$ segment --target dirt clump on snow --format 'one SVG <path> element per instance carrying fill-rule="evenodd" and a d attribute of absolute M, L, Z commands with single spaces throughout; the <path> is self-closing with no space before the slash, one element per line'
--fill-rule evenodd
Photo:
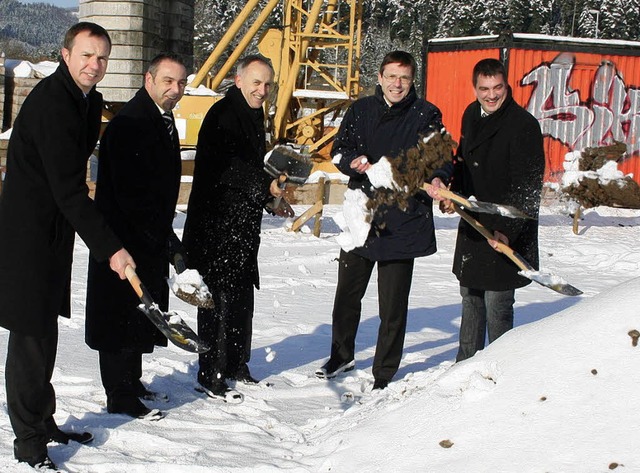
<path fill-rule="evenodd" d="M 640 208 L 640 186 L 629 176 L 622 176 L 616 179 L 603 179 L 601 171 L 612 162 L 620 162 L 626 156 L 626 146 L 623 142 L 607 146 L 594 148 L 586 148 L 581 152 L 578 169 L 581 174 L 579 181 L 570 183 L 562 188 L 563 193 L 584 208 L 590 208 L 602 205 L 613 207 Z"/>

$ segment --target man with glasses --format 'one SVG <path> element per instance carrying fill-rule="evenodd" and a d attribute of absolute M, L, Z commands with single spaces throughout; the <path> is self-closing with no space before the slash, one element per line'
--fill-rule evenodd
<path fill-rule="evenodd" d="M 436 247 L 431 198 L 409 197 L 407 209 L 403 210 L 397 205 L 381 205 L 374 214 L 365 244 L 351 251 L 341 251 L 339 259 L 339 271 L 332 318 L 332 341 L 330 359 L 315 373 L 319 378 L 330 379 L 342 372 L 353 370 L 355 366 L 355 340 L 361 314 L 361 301 L 365 293 L 374 265 L 378 265 L 378 292 L 380 324 L 372 372 L 375 379 L 373 389 L 385 389 L 398 370 L 403 349 L 414 258 L 435 253 Z M 349 176 L 349 189 L 360 189 L 370 198 L 374 193 L 366 171 L 384 156 L 394 157 L 417 145 L 420 138 L 442 128 L 441 113 L 436 106 L 418 97 L 413 82 L 416 69 L 415 59 L 407 52 L 395 51 L 386 55 L 380 67 L 375 95 L 356 101 L 346 112 L 333 146 L 332 154 L 339 170 Z M 443 184 L 437 176 L 432 182 L 436 187 Z"/>

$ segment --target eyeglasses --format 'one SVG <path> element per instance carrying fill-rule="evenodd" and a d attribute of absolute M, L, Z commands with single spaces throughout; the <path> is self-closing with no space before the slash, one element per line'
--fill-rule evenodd
<path fill-rule="evenodd" d="M 383 74 L 383 78 L 388 82 L 390 83 L 394 83 L 399 79 L 402 84 L 405 85 L 409 84 L 413 81 L 413 77 L 407 76 L 406 75 L 400 76 L 393 74 Z"/>

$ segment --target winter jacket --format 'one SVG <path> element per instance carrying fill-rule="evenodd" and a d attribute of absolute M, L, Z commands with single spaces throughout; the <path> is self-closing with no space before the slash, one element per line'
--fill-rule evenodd
<path fill-rule="evenodd" d="M 97 206 L 136 262 L 136 272 L 162 311 L 168 309 L 169 289 L 166 280 L 169 274 L 170 255 L 181 247 L 172 227 L 180 185 L 181 165 L 178 136 L 171 137 L 158 108 L 145 89 L 141 88 L 109 123 L 101 140 L 95 199 Z M 86 342 L 92 348 L 98 350 L 110 350 L 135 349 L 144 352 L 152 352 L 154 344 L 167 345 L 167 340 L 137 307 L 141 302 L 127 280 L 122 280 L 109 267 L 108 263 L 90 259 L 87 283 L 86 319 Z"/>
<path fill-rule="evenodd" d="M 51 334 L 56 329 L 57 315 L 70 316 L 70 281 L 75 232 L 77 232 L 98 260 L 104 261 L 121 248 L 121 242 L 109 228 L 89 197 L 86 183 L 87 161 L 95 146 L 99 133 L 102 96 L 93 88 L 86 97 L 73 80 L 65 63 L 61 61 L 55 72 L 40 82 L 27 97 L 14 124 L 8 148 L 7 171 L 0 202 L 0 246 L 2 253 L 0 260 L 0 325 L 12 331 L 40 338 Z"/>
<path fill-rule="evenodd" d="M 213 105 L 205 116 L 198 138 L 193 181 L 183 239 L 191 265 L 199 270 L 208 286 L 231 291 L 236 284 L 259 286 L 257 257 L 260 241 L 260 229 L 264 204 L 272 198 L 268 189 L 273 178 L 264 171 L 264 157 L 266 153 L 266 145 L 263 110 L 250 108 L 238 87 L 232 86 L 224 98 Z"/>
<path fill-rule="evenodd" d="M 344 116 L 331 153 L 334 159 L 339 158 L 337 166 L 341 172 L 349 176 L 349 189 L 360 189 L 371 197 L 372 187 L 366 174 L 360 174 L 350 168 L 350 163 L 358 156 L 365 155 L 370 163 L 376 163 L 384 156 L 395 157 L 405 150 L 417 146 L 420 138 L 442 128 L 441 113 L 437 107 L 427 101 L 418 98 L 414 86 L 401 102 L 389 106 L 384 99 L 381 87 L 377 85 L 374 95 L 360 99 L 353 103 Z M 364 245 L 352 251 L 372 261 L 410 259 L 436 253 L 436 244 L 431 200 L 424 193 L 424 198 L 410 197 L 407 210 L 402 210 L 397 206 L 380 206 L 373 217 L 370 232 Z M 431 177 L 425 175 L 425 181 Z"/>
<path fill-rule="evenodd" d="M 542 137 L 538 121 L 512 99 L 510 88 L 505 101 L 497 111 L 481 119 L 480 103 L 475 101 L 466 108 L 462 120 L 462 135 L 454 162 L 453 190 L 467 196 L 474 196 L 477 200 L 515 206 L 534 219 L 518 219 L 486 214 L 471 214 L 491 231 L 499 231 L 507 236 L 510 246 L 527 260 L 534 268 L 538 268 L 538 217 L 544 167 L 544 154 Z M 476 289 L 499 291 L 517 288 L 529 284 L 530 280 L 517 274 L 519 268 L 504 255 L 493 250 L 482 236 L 467 223 L 461 219 L 458 232 L 453 269 L 462 286 Z"/>

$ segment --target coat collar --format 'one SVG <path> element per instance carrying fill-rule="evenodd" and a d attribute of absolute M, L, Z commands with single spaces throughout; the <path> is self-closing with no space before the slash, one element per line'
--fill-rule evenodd
<path fill-rule="evenodd" d="M 399 113 L 405 110 L 413 105 L 417 98 L 417 93 L 414 85 L 411 86 L 410 90 L 407 95 L 401 101 L 390 106 L 389 106 L 386 101 L 381 87 L 378 83 L 375 90 L 375 96 L 379 104 L 389 111 L 394 114 Z"/>

